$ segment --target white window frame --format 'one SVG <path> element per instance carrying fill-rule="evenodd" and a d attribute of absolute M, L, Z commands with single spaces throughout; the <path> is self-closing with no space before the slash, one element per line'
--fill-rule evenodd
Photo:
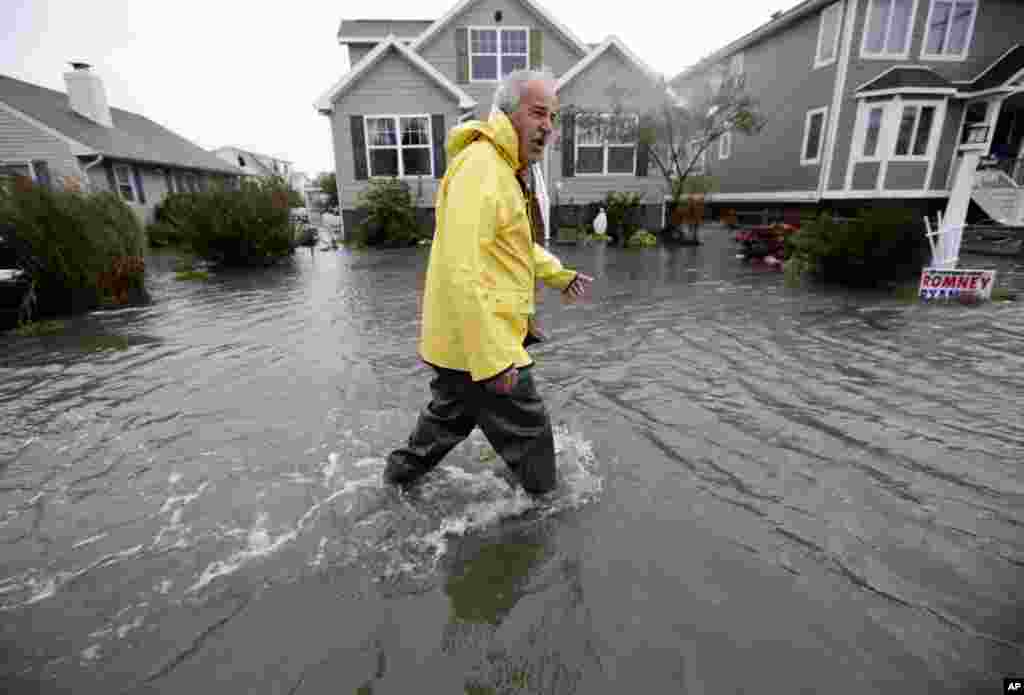
<path fill-rule="evenodd" d="M 804 124 L 803 137 L 801 142 L 800 159 L 801 166 L 806 166 L 817 165 L 821 163 L 822 156 L 826 143 L 827 119 L 828 107 L 824 106 L 807 111 Z M 815 157 L 810 159 L 806 158 L 806 151 L 810 133 L 810 127 L 812 119 L 819 114 L 822 118 L 817 151 Z"/>
<path fill-rule="evenodd" d="M 121 163 L 113 163 L 113 169 L 114 177 L 117 188 L 117 193 L 123 198 L 129 202 L 137 204 L 140 200 L 134 179 L 133 170 L 130 165 Z M 128 198 L 122 189 L 126 184 L 132 192 L 132 197 Z M 127 183 L 121 180 L 118 172 L 127 171 Z"/>
<path fill-rule="evenodd" d="M 606 139 L 601 145 L 603 155 L 602 172 L 579 172 L 578 168 L 580 144 L 578 120 L 582 114 L 576 116 L 573 126 L 574 130 L 573 135 L 574 153 L 573 166 L 574 176 L 581 177 L 626 176 L 636 176 L 638 145 L 636 141 L 630 143 L 622 142 L 609 143 Z M 633 147 L 633 164 L 631 172 L 608 172 L 609 147 L 629 147 Z M 620 116 L 629 116 L 639 125 L 639 116 L 635 114 L 620 114 Z M 616 114 L 608 113 L 590 114 L 592 116 L 610 117 Z M 581 146 L 587 148 L 597 149 L 598 145 L 590 143 Z"/>
<path fill-rule="evenodd" d="M 927 53 L 929 31 L 936 5 L 939 0 L 930 0 L 929 10 L 922 40 L 920 57 L 924 60 L 961 62 L 967 59 L 970 53 L 970 49 L 973 39 L 973 34 L 981 0 L 945 0 L 953 3 L 950 15 L 951 20 L 956 9 L 957 4 L 973 4 L 974 10 L 969 22 L 964 45 L 962 52 L 956 54 L 948 53 Z M 948 43 L 953 24 L 950 20 L 947 26 L 943 44 Z"/>
<path fill-rule="evenodd" d="M 731 55 L 729 60 L 728 75 L 731 77 L 737 77 L 744 74 L 745 70 L 745 59 L 743 50 Z"/>
<path fill-rule="evenodd" d="M 858 112 L 853 143 L 853 158 L 861 162 L 880 162 L 887 158 L 885 154 L 887 146 L 887 129 L 888 115 L 895 100 L 891 99 L 886 101 L 874 102 L 865 102 Z M 874 109 L 879 109 L 882 113 L 879 125 L 879 132 L 874 155 L 864 155 L 863 151 L 866 140 L 870 114 Z"/>
<path fill-rule="evenodd" d="M 434 168 L 432 120 L 430 114 L 372 114 L 364 116 L 363 126 L 364 130 L 365 152 L 368 180 L 393 178 L 406 179 L 415 179 L 421 177 L 434 178 Z M 375 146 L 371 144 L 368 123 L 369 119 L 384 119 L 389 118 L 394 120 L 396 129 L 396 146 Z M 401 118 L 421 118 L 426 119 L 427 125 L 426 131 L 429 145 L 402 145 L 401 140 L 402 135 L 401 124 Z M 402 154 L 403 146 L 412 149 L 428 149 L 430 169 L 429 173 L 405 175 Z M 371 149 L 393 149 L 397 151 L 398 172 L 394 175 L 373 175 L 371 156 Z"/>
<path fill-rule="evenodd" d="M 842 27 L 844 3 L 841 0 L 826 7 L 821 11 L 819 21 L 818 39 L 816 49 L 814 64 L 815 69 L 827 66 L 836 62 L 839 48 L 839 39 Z M 825 25 L 826 15 L 831 12 L 835 12 L 836 16 L 834 35 L 831 42 L 832 56 L 827 59 L 822 59 L 822 50 L 825 46 L 827 42 L 823 32 Z"/>
<path fill-rule="evenodd" d="M 891 141 L 886 151 L 888 160 L 899 162 L 927 162 L 934 157 L 937 141 L 941 135 L 941 131 L 937 132 L 940 125 L 939 121 L 943 118 L 943 101 L 935 100 L 910 100 L 898 99 L 894 102 L 896 107 L 892 110 Z M 904 109 L 908 107 L 917 108 L 915 119 L 908 146 L 908 153 L 904 155 L 896 154 L 896 147 L 898 143 L 899 129 Z M 922 107 L 932 107 L 934 111 L 925 153 L 918 155 L 913 155 L 913 147 L 918 135 Z"/>
<path fill-rule="evenodd" d="M 870 53 L 866 49 L 873 10 L 873 0 L 867 0 L 867 7 L 865 21 L 863 26 L 860 58 L 870 60 L 881 60 L 904 59 L 909 58 L 913 36 L 913 32 L 918 5 L 918 0 L 912 0 L 911 8 L 904 39 L 904 50 L 900 52 L 891 52 L 886 49 L 892 28 L 893 14 L 890 10 L 888 22 L 886 26 L 882 52 Z M 891 9 L 895 4 L 896 0 L 888 0 Z"/>
<path fill-rule="evenodd" d="M 520 31 L 524 32 L 526 37 L 525 68 L 529 69 L 530 43 L 530 28 L 526 26 L 469 26 L 467 33 L 467 50 L 469 79 L 471 83 L 496 83 L 502 79 L 502 64 L 501 37 L 502 32 Z M 478 78 L 474 77 L 473 62 L 474 55 L 494 55 L 496 59 L 496 78 Z M 496 40 L 496 53 L 474 53 L 473 48 L 473 31 L 495 31 L 497 35 Z M 507 55 L 521 55 L 516 53 Z"/>
<path fill-rule="evenodd" d="M 719 160 L 725 160 L 731 157 L 732 133 L 727 131 L 719 138 L 718 147 Z"/>

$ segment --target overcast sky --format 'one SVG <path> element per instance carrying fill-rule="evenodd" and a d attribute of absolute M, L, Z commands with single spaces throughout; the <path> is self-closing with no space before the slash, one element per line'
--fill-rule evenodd
<path fill-rule="evenodd" d="M 144 115 L 207 149 L 231 145 L 293 161 L 297 170 L 311 174 L 334 169 L 328 121 L 314 110 L 313 102 L 349 69 L 345 50 L 335 39 L 341 19 L 437 19 L 458 0 L 379 0 L 262 2 L 226 0 L 175 0 L 168 2 L 125 0 L 0 0 L 0 73 L 49 88 L 65 91 L 63 76 L 69 61 L 88 62 L 104 81 L 110 105 Z M 541 5 L 585 42 L 599 42 L 613 32 L 654 70 L 669 76 L 769 20 L 773 11 L 789 9 L 797 0 L 716 0 L 712 3 L 669 3 L 664 0 L 635 0 L 601 5 L 594 0 L 539 0 Z"/>

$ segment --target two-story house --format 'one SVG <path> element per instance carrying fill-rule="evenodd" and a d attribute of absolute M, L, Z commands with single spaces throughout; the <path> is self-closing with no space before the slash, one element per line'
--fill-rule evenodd
<path fill-rule="evenodd" d="M 0 176 L 24 176 L 46 186 L 94 191 L 110 190 L 122 197 L 144 224 L 152 221 L 156 205 L 169 193 L 203 190 L 214 181 L 236 186 L 241 172 L 197 145 L 142 115 L 109 106 L 101 78 L 85 63 L 73 63 L 73 69 L 64 75 L 67 94 L 0 74 Z"/>
<path fill-rule="evenodd" d="M 238 167 L 246 177 L 259 178 L 269 178 L 277 175 L 289 182 L 293 170 L 292 162 L 265 154 L 256 153 L 232 146 L 225 146 L 212 150 L 212 153 L 224 161 Z"/>
<path fill-rule="evenodd" d="M 977 205 L 973 215 L 1016 224 L 1024 223 L 1024 146 L 1024 1 L 1012 0 L 806 0 L 676 76 L 670 83 L 681 92 L 719 71 L 740 75 L 770 121 L 758 136 L 731 135 L 707 154 L 706 168 L 718 180 L 718 192 L 711 197 L 715 207 L 783 207 L 806 206 L 844 210 L 870 205 L 894 204 L 913 208 L 922 215 L 955 209 L 962 220 L 971 198 Z M 980 158 L 982 171 L 974 175 Z"/>
<path fill-rule="evenodd" d="M 661 79 L 618 39 L 612 36 L 599 44 L 586 44 L 534 0 L 462 0 L 436 21 L 342 20 L 337 40 L 348 49 L 352 68 L 315 103 L 319 112 L 330 118 L 339 198 L 345 229 L 356 225 L 358 197 L 374 177 L 397 177 L 408 182 L 425 218 L 431 221 L 436 191 L 446 167 L 445 140 L 452 127 L 470 118 L 488 118 L 499 78 L 516 69 L 546 67 L 557 77 L 559 103 L 593 112 L 611 111 L 616 104 L 627 103 L 638 112 L 657 104 Z M 552 205 L 579 205 L 602 199 L 609 190 L 644 193 L 646 223 L 651 230 L 662 225 L 664 185 L 660 178 L 648 175 L 645 155 L 635 142 L 611 142 L 566 120 L 560 125 L 542 168 Z"/>

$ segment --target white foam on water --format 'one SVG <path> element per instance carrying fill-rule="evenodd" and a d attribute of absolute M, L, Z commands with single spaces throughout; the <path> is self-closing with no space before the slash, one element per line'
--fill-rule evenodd
<path fill-rule="evenodd" d="M 173 581 L 169 579 L 163 579 L 158 585 L 154 587 L 154 591 L 162 595 L 166 595 L 169 592 L 173 585 Z"/>
<path fill-rule="evenodd" d="M 173 486 L 179 482 L 183 477 L 181 473 L 175 472 L 169 475 L 168 483 Z"/>
<path fill-rule="evenodd" d="M 121 625 L 115 630 L 119 639 L 123 639 L 131 631 L 137 629 L 142 626 L 144 620 L 144 616 L 139 615 L 130 623 Z"/>
<path fill-rule="evenodd" d="M 81 657 L 84 661 L 96 661 L 99 657 L 101 648 L 99 644 L 95 644 L 79 652 Z"/>
<path fill-rule="evenodd" d="M 108 533 L 104 532 L 79 541 L 72 546 L 72 549 L 77 549 L 95 542 L 109 535 Z"/>

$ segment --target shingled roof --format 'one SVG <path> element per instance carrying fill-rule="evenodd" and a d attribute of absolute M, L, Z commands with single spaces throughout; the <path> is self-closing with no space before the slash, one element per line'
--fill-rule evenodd
<path fill-rule="evenodd" d="M 70 107 L 67 94 L 15 79 L 5 75 L 0 75 L 0 101 L 50 128 L 94 153 L 117 159 L 240 175 L 241 171 L 223 160 L 144 116 L 117 108 L 110 107 L 113 128 L 107 128 L 73 111 Z"/>

